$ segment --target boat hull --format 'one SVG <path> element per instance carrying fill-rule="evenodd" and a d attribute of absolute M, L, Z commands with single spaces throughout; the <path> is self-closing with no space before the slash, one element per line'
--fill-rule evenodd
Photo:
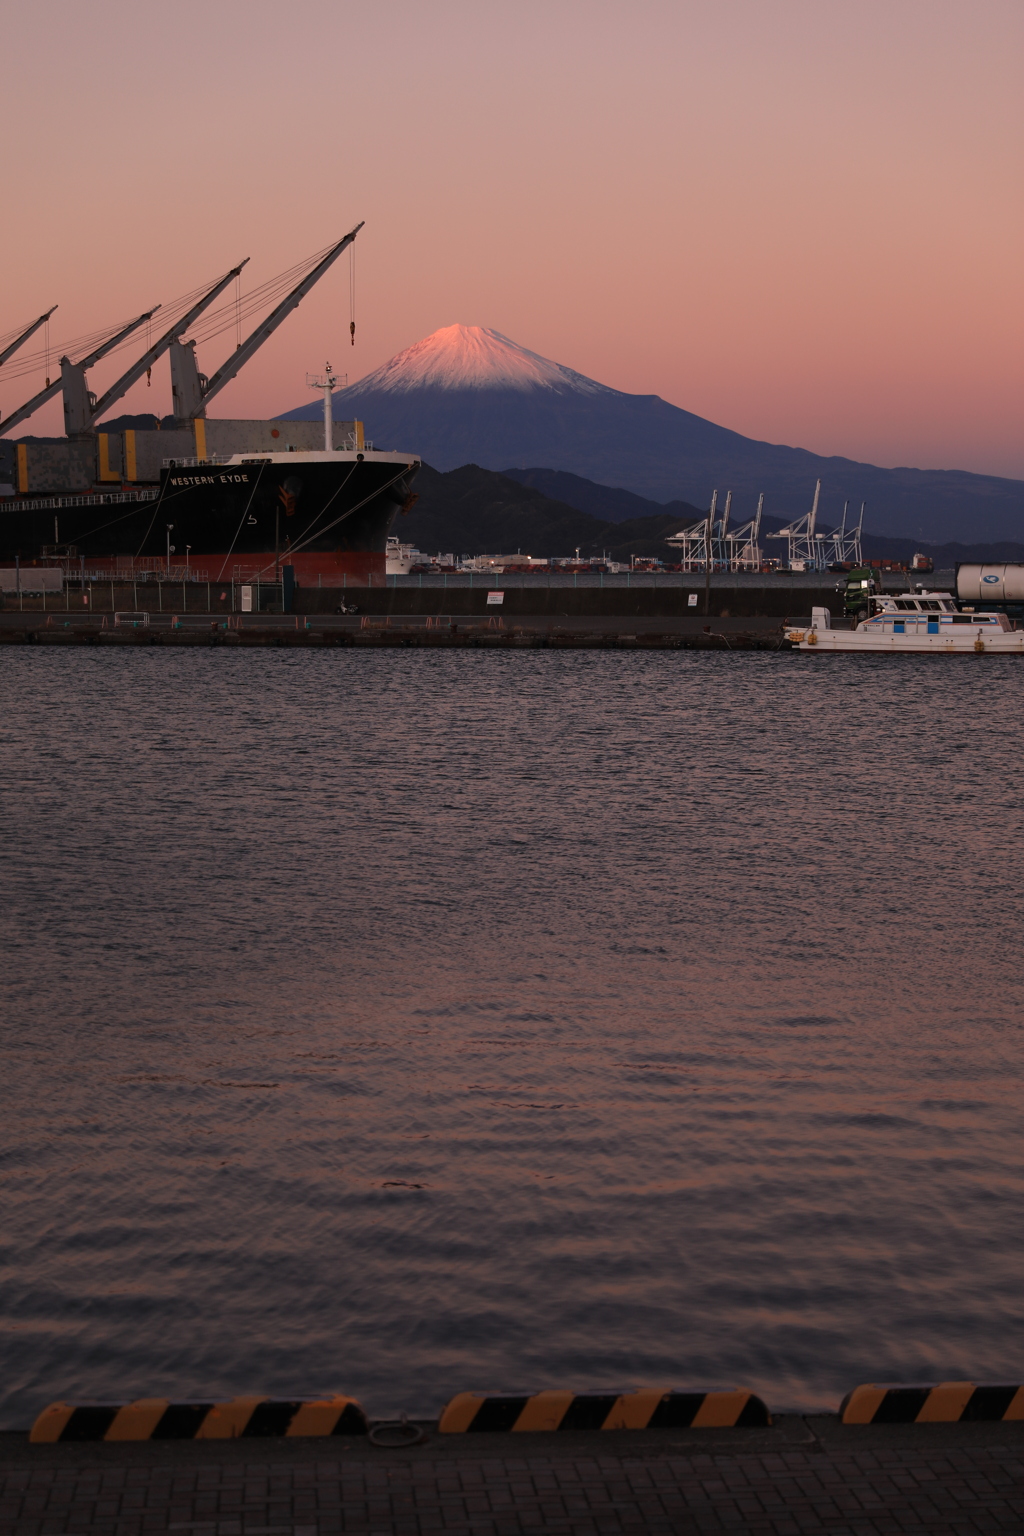
<path fill-rule="evenodd" d="M 824 652 L 953 655 L 1024 655 L 1024 632 L 997 632 L 980 637 L 975 630 L 953 635 L 865 634 L 853 630 L 849 632 L 827 630 L 803 633 L 802 637 L 794 642 L 795 649 L 818 653 Z"/>
<path fill-rule="evenodd" d="M 81 565 L 91 573 L 130 575 L 187 573 L 193 580 L 275 580 L 281 566 L 291 565 L 299 584 L 342 585 L 384 578 L 386 540 L 396 517 L 414 501 L 411 485 L 420 463 L 413 455 L 339 452 L 266 455 L 224 464 L 168 465 L 146 500 L 134 501 L 127 507 L 76 505 L 75 498 L 36 498 L 31 506 L 8 501 L 0 512 L 0 563 L 53 562 L 53 548 L 61 547 L 69 573 Z"/>

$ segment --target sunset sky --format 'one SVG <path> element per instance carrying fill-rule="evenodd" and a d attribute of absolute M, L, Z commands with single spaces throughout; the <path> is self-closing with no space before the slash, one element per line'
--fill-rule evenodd
<path fill-rule="evenodd" d="M 5 17 L 2 333 L 53 305 L 52 348 L 189 291 L 250 255 L 243 287 L 255 287 L 365 219 L 356 254 L 357 345 L 350 348 L 347 256 L 210 410 L 217 416 L 266 416 L 306 400 L 305 374 L 330 360 L 353 381 L 432 330 L 456 322 L 493 327 L 538 352 L 624 391 L 654 394 L 748 435 L 884 464 L 954 467 L 1024 477 L 1021 272 L 1024 253 L 1024 5 L 1006 0 L 492 0 L 301 0 L 287 8 L 261 0 L 180 0 L 175 4 L 41 0 Z M 117 409 L 168 411 L 170 395 L 166 360 Z M 40 375 L 8 381 L 1 371 L 0 407 L 5 415 L 43 383 Z M 58 400 L 18 433 L 62 431 Z M 228 333 L 199 356 L 212 374 L 234 342 Z M 123 353 L 90 376 L 98 391 L 131 361 Z"/>

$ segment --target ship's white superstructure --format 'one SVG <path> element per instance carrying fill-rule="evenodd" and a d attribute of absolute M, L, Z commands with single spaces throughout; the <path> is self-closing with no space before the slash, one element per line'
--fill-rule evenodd
<path fill-rule="evenodd" d="M 386 575 L 408 575 L 417 567 L 421 568 L 430 563 L 430 557 L 422 553 L 413 544 L 401 542 L 397 536 L 389 535 L 386 544 Z"/>

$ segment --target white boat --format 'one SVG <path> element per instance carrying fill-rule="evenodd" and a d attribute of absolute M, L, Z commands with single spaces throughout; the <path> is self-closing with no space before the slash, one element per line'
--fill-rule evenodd
<path fill-rule="evenodd" d="M 419 551 L 414 545 L 401 543 L 396 535 L 388 535 L 386 542 L 386 575 L 409 575 L 415 566 L 422 566 L 430 563 L 430 557 Z"/>
<path fill-rule="evenodd" d="M 810 626 L 788 629 L 785 636 L 800 650 L 859 652 L 899 652 L 956 654 L 1024 654 L 1024 630 L 1015 630 L 1012 621 L 1002 612 L 963 612 L 947 592 L 917 592 L 871 599 L 875 612 L 852 629 L 833 629 L 828 609 L 814 607 Z"/>

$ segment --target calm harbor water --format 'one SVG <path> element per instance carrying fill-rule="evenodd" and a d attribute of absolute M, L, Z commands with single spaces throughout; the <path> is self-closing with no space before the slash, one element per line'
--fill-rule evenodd
<path fill-rule="evenodd" d="M 4 651 L 0 746 L 3 841 L 1 1138 L 2 1426 L 21 1427 L 51 1398 L 355 1391 L 371 1413 L 432 1411 L 455 1389 L 649 1384 L 753 1386 L 775 1407 L 832 1405 L 859 1379 L 1018 1379 L 1024 1366 L 1021 895 L 1022 672 L 1015 660 L 768 655 Z"/>

